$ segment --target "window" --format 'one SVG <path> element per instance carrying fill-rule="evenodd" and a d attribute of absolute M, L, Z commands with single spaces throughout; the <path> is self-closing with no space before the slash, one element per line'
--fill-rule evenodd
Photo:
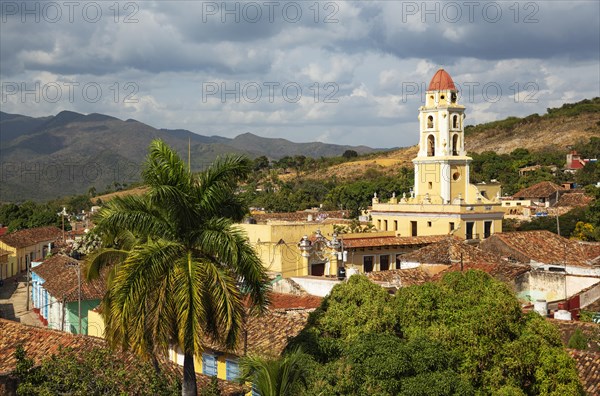
<path fill-rule="evenodd" d="M 435 138 L 433 135 L 429 135 L 427 139 L 427 156 L 435 156 Z"/>
<path fill-rule="evenodd" d="M 432 182 L 428 182 L 428 189 L 431 190 L 433 185 L 432 186 Z"/>
<path fill-rule="evenodd" d="M 456 156 L 457 154 L 458 156 L 458 138 L 459 140 L 458 134 L 454 134 L 453 136 L 452 147 L 452 155 Z"/>
<path fill-rule="evenodd" d="M 430 221 L 428 221 L 427 224 L 428 227 L 432 227 L 432 222 Z"/>
<path fill-rule="evenodd" d="M 379 256 L 380 266 L 380 271 L 390 270 L 389 269 L 389 255 L 381 255 Z"/>
<path fill-rule="evenodd" d="M 395 257 L 396 265 L 396 269 L 401 269 L 402 267 L 402 261 L 401 259 L 402 253 L 397 253 Z"/>
<path fill-rule="evenodd" d="M 417 236 L 417 221 L 411 221 L 411 236 Z"/>
<path fill-rule="evenodd" d="M 455 129 L 459 128 L 458 127 L 458 115 L 454 114 L 456 115 L 453 115 L 452 120 L 452 127 Z"/>
<path fill-rule="evenodd" d="M 208 375 L 211 376 L 216 376 L 217 374 L 217 361 L 215 356 L 208 354 L 204 354 L 203 352 L 202 357 L 202 374 Z"/>
<path fill-rule="evenodd" d="M 227 359 L 226 362 L 226 380 L 229 381 L 236 381 L 239 377 L 239 365 L 237 361 L 238 360 L 233 360 Z"/>
<path fill-rule="evenodd" d="M 384 220 L 384 230 L 387 231 L 388 229 L 388 220 Z"/>
<path fill-rule="evenodd" d="M 374 256 L 364 256 L 363 259 L 363 269 L 365 273 L 371 272 L 373 271 L 374 261 Z"/>
<path fill-rule="evenodd" d="M 381 221 L 379 218 L 377 221 L 377 229 L 380 230 L 381 230 Z"/>
<path fill-rule="evenodd" d="M 451 93 L 451 103 L 456 103 L 457 99 L 457 94 L 455 93 Z"/>
<path fill-rule="evenodd" d="M 432 129 L 433 127 L 433 116 L 429 115 L 431 116 L 428 116 L 427 121 L 427 127 L 428 129 Z"/>
<path fill-rule="evenodd" d="M 473 233 L 474 227 L 474 222 L 467 222 L 466 225 L 466 239 L 468 240 L 473 239 L 474 235 Z"/>
<path fill-rule="evenodd" d="M 397 231 L 398 229 L 398 221 L 396 220 L 394 220 L 394 229 L 392 230 Z"/>
<path fill-rule="evenodd" d="M 492 221 L 485 221 L 484 224 L 484 238 L 487 238 L 491 236 L 492 224 L 493 224 Z"/>
<path fill-rule="evenodd" d="M 453 232 L 455 228 L 455 224 L 454 222 L 450 222 L 449 225 L 449 229 L 450 233 L 452 230 Z"/>

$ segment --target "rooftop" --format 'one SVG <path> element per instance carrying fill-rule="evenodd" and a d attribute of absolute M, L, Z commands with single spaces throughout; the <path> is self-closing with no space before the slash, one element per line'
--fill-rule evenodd
<path fill-rule="evenodd" d="M 374 282 L 388 284 L 392 286 L 403 287 L 418 285 L 431 281 L 432 277 L 420 268 L 412 268 L 410 269 L 388 270 L 372 272 L 366 274 L 367 278 Z"/>
<path fill-rule="evenodd" d="M 46 259 L 39 265 L 33 268 L 32 271 L 44 280 L 43 287 L 54 297 L 60 299 L 64 298 L 66 302 L 78 301 L 78 288 L 79 284 L 78 277 L 77 268 L 80 262 L 68 256 L 57 254 Z M 106 279 L 107 271 L 105 271 L 99 279 L 89 282 L 82 278 L 81 287 L 82 300 L 91 300 L 102 299 L 106 292 Z"/>
<path fill-rule="evenodd" d="M 247 354 L 254 354 L 258 355 L 276 357 L 280 356 L 287 345 L 289 339 L 297 335 L 306 326 L 309 314 L 309 310 L 277 310 L 273 311 L 267 310 L 268 311 L 260 315 L 253 315 L 247 318 L 246 330 L 240 333 L 237 346 L 234 350 L 228 351 L 240 356 Z M 206 346 L 217 351 L 226 351 L 225 347 L 214 341 L 209 341 Z"/>
<path fill-rule="evenodd" d="M 512 198 L 546 198 L 559 191 L 563 191 L 562 187 L 554 183 L 547 181 L 543 181 L 527 188 L 521 190 L 514 194 Z"/>
<path fill-rule="evenodd" d="M 595 199 L 592 197 L 587 195 L 583 192 L 567 192 L 569 193 L 562 194 L 557 202 L 556 206 L 561 207 L 582 207 L 587 206 Z"/>
<path fill-rule="evenodd" d="M 499 279 L 506 281 L 510 281 L 514 279 L 518 276 L 529 271 L 530 267 L 526 265 L 516 264 L 512 264 L 493 253 L 484 251 L 476 247 L 466 243 L 460 239 L 455 237 L 447 237 L 443 240 L 402 256 L 402 261 L 407 262 L 417 262 L 421 264 L 442 264 L 450 266 L 439 275 L 440 276 L 449 271 L 457 271 L 475 269 L 483 271 Z"/>
<path fill-rule="evenodd" d="M 493 250 L 493 247 L 487 248 L 488 244 L 492 244 L 496 241 L 500 241 L 522 258 L 516 258 L 526 263 L 535 262 L 546 264 L 558 264 L 583 267 L 590 267 L 593 260 L 600 256 L 600 243 L 583 243 L 565 238 L 546 230 L 539 230 L 535 231 L 524 231 L 501 233 L 495 234 L 480 244 L 485 251 Z M 530 260 L 528 262 L 522 259 Z"/>
<path fill-rule="evenodd" d="M 579 377 L 584 389 L 588 395 L 596 395 L 600 394 L 600 353 L 594 352 L 569 349 L 568 352 L 575 362 Z"/>
<path fill-rule="evenodd" d="M 434 75 L 429 84 L 428 91 L 437 90 L 457 90 L 452 79 L 448 73 L 441 67 Z"/>
<path fill-rule="evenodd" d="M 442 240 L 448 236 L 443 235 L 433 236 L 404 237 L 388 236 L 378 236 L 377 233 L 365 233 L 358 237 L 353 237 L 349 238 L 344 236 L 343 234 L 338 237 L 343 240 L 344 248 L 361 248 L 370 247 L 393 246 L 414 246 L 431 244 Z"/>
<path fill-rule="evenodd" d="M 62 232 L 58 227 L 51 226 L 20 230 L 0 236 L 0 241 L 5 243 L 7 245 L 16 248 L 20 248 L 34 245 L 38 243 L 54 241 L 62 237 Z"/>

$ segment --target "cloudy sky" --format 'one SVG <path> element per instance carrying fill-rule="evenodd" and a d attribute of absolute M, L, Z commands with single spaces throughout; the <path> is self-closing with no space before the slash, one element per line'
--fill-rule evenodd
<path fill-rule="evenodd" d="M 417 143 L 417 110 L 423 101 L 423 91 L 437 69 L 444 66 L 461 89 L 461 102 L 467 106 L 467 122 L 472 124 L 534 113 L 544 113 L 546 108 L 600 95 L 600 1 L 525 1 L 521 2 L 447 1 L 442 2 L 402 1 L 133 1 L 129 2 L 1 1 L 0 31 L 0 78 L 2 85 L 1 111 L 36 116 L 52 115 L 62 110 L 104 113 L 124 119 L 133 118 L 159 128 L 184 128 L 203 135 L 235 136 L 248 131 L 265 137 L 280 137 L 299 142 L 314 141 L 381 147 L 405 146 Z"/>

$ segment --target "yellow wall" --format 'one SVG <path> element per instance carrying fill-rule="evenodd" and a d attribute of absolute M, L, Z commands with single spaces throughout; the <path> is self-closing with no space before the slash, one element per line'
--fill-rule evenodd
<path fill-rule="evenodd" d="M 97 337 L 104 338 L 104 334 L 105 326 L 101 314 L 92 310 L 88 310 L 88 335 Z"/>
<path fill-rule="evenodd" d="M 299 276 L 308 275 L 308 269 L 305 261 L 302 257 L 299 249 L 298 244 L 304 235 L 310 236 L 318 230 L 326 237 L 330 239 L 333 232 L 333 224 L 307 223 L 291 223 L 279 222 L 270 224 L 239 224 L 238 227 L 244 230 L 247 234 L 250 242 L 257 252 L 263 264 L 267 271 L 279 273 L 285 278 L 295 276 Z"/>
<path fill-rule="evenodd" d="M 447 235 L 451 233 L 450 223 L 453 222 L 455 231 L 453 235 L 466 238 L 466 222 L 474 222 L 474 227 L 473 234 L 479 234 L 479 239 L 483 238 L 485 221 L 491 221 L 492 225 L 491 234 L 502 232 L 502 212 L 495 211 L 479 216 L 484 218 L 471 218 L 466 212 L 458 213 L 428 213 L 426 205 L 416 207 L 414 212 L 378 213 L 372 213 L 373 223 L 377 228 L 379 224 L 383 224 L 387 221 L 388 226 L 396 221 L 398 225 L 398 229 L 396 231 L 399 236 L 412 236 L 412 227 L 411 222 L 416 222 L 417 226 L 417 236 Z M 499 210 L 499 207 L 493 207 Z M 422 212 L 418 212 L 419 208 Z"/>
<path fill-rule="evenodd" d="M 37 244 L 21 248 L 15 248 L 4 243 L 5 242 L 0 241 L 0 248 L 9 252 L 8 261 L 6 264 L 0 264 L 0 271 L 1 269 L 0 279 L 5 279 L 17 275 L 21 272 L 26 271 L 26 257 L 29 257 L 33 253 L 33 261 L 41 261 L 43 258 L 42 252 L 44 247 L 47 247 L 49 241 L 44 243 L 37 243 Z"/>

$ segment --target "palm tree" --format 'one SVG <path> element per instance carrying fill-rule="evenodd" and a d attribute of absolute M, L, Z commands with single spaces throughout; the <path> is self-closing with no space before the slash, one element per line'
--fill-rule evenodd
<path fill-rule="evenodd" d="M 240 360 L 241 376 L 242 381 L 252 382 L 252 388 L 262 396 L 289 396 L 298 394 L 301 385 L 305 386 L 308 375 L 307 367 L 304 361 L 304 354 L 297 349 L 290 352 L 278 359 L 274 359 L 257 356 L 246 356 Z"/>
<path fill-rule="evenodd" d="M 244 216 L 245 208 L 235 192 L 238 180 L 248 174 L 250 163 L 242 157 L 229 157 L 216 161 L 205 171 L 196 176 L 191 173 L 177 154 L 161 141 L 152 141 L 142 176 L 143 181 L 150 189 L 145 196 L 116 197 L 103 207 L 95 220 L 99 232 L 115 236 L 126 231 L 137 238 L 137 242 L 127 245 L 125 249 L 106 253 L 108 258 L 111 253 L 117 263 L 108 285 L 108 291 L 102 302 L 102 315 L 105 322 L 105 336 L 110 345 L 132 350 L 144 355 L 151 351 L 166 355 L 169 345 L 175 345 L 184 353 L 183 395 L 197 395 L 194 356 L 201 356 L 204 340 L 211 338 L 233 349 L 241 330 L 244 310 L 242 293 L 247 294 L 254 306 L 261 310 L 266 306 L 266 274 L 261 262 L 243 232 L 233 224 Z M 102 265 L 110 260 L 98 259 L 96 267 Z"/>

